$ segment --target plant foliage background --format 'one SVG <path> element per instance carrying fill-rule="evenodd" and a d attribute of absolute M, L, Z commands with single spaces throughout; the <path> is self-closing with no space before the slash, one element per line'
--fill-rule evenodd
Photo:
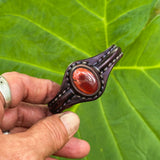
<path fill-rule="evenodd" d="M 77 136 L 88 140 L 91 145 L 91 153 L 84 159 L 91 160 L 159 160 L 160 158 L 160 0 L 154 0 L 79 0 L 9 0 L 0 0 L 0 72 L 16 71 L 38 77 L 45 78 L 61 83 L 65 69 L 71 62 L 89 57 L 97 54 L 103 51 L 112 44 L 116 44 L 121 47 L 124 53 L 123 58 L 114 69 L 110 75 L 106 90 L 102 97 L 96 101 L 88 103 L 81 104 L 73 109 L 81 118 L 81 125 Z"/>

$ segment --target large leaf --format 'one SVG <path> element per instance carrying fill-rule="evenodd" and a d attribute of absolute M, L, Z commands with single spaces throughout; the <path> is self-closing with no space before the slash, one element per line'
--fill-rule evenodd
<path fill-rule="evenodd" d="M 101 52 L 114 43 L 120 46 L 124 52 L 124 57 L 113 70 L 109 78 L 106 90 L 102 97 L 95 102 L 83 103 L 73 109 L 81 117 L 81 125 L 77 136 L 88 140 L 91 145 L 91 153 L 84 159 L 93 160 L 133 160 L 160 160 L 160 154 L 160 84 L 160 18 L 159 14 L 160 12 L 159 1 L 153 0 L 93 0 L 39 0 L 0 0 L 0 53 L 1 73 L 14 70 L 38 77 L 47 78 L 57 82 L 61 83 L 65 69 L 71 62 L 92 56 Z"/>

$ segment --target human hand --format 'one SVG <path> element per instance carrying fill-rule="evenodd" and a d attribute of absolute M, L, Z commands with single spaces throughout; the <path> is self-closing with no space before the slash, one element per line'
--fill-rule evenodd
<path fill-rule="evenodd" d="M 55 83 L 51 81 L 32 77 L 22 74 L 15 72 L 10 72 L 2 74 L 8 82 L 10 87 L 12 98 L 10 107 L 4 110 L 4 106 L 5 102 L 2 95 L 0 93 L 0 145 L 1 143 L 0 152 L 0 160 L 55 160 L 56 159 L 48 157 L 53 154 L 57 156 L 60 156 L 68 158 L 81 158 L 85 156 L 89 153 L 90 147 L 86 141 L 82 140 L 72 137 L 78 129 L 79 125 L 79 120 L 78 116 L 74 113 L 70 112 L 66 112 L 54 115 L 51 115 L 46 104 L 55 96 L 59 89 L 59 86 Z M 12 134 L 4 135 L 2 131 L 8 131 Z"/>

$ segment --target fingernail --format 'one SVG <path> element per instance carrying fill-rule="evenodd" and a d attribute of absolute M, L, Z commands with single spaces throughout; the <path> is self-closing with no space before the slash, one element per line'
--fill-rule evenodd
<path fill-rule="evenodd" d="M 80 121 L 80 120 L 77 114 L 76 114 L 72 112 L 64 112 L 60 118 L 66 129 L 68 133 L 69 137 L 69 138 L 73 136 L 75 134 L 79 127 Z"/>

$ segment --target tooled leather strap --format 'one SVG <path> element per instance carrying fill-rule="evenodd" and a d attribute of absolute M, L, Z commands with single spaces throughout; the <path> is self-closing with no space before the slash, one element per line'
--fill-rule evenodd
<path fill-rule="evenodd" d="M 65 109 L 75 104 L 83 102 L 95 100 L 101 96 L 105 89 L 108 77 L 110 72 L 114 66 L 119 60 L 123 55 L 120 48 L 115 45 L 112 45 L 111 47 L 96 56 L 92 57 L 88 59 L 81 60 L 71 63 L 68 67 L 64 75 L 63 81 L 59 92 L 56 96 L 56 97 L 51 100 L 48 105 L 49 109 L 52 113 L 57 113 L 61 112 Z"/>

